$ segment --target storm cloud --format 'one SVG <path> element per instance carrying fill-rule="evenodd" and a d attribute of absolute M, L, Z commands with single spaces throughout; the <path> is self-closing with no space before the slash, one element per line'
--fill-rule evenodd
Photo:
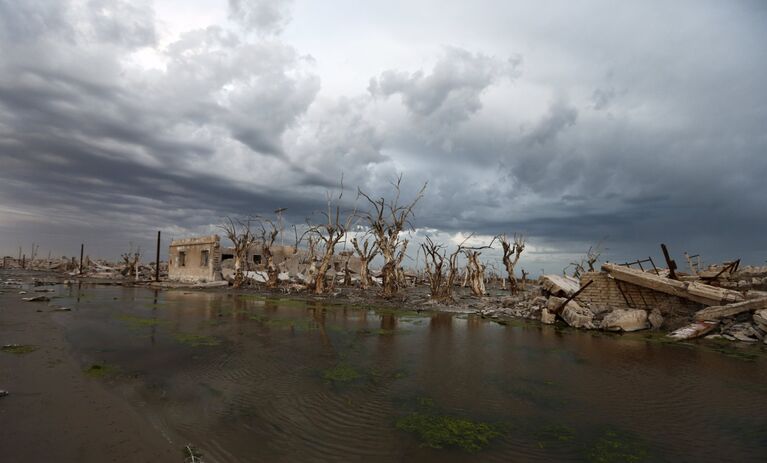
<path fill-rule="evenodd" d="M 737 256 L 757 265 L 767 259 L 767 181 L 767 90 L 763 82 L 767 69 L 767 7 L 761 2 L 638 2 L 618 7 L 610 2 L 556 3 L 544 11 L 529 3 L 481 1 L 468 10 L 463 2 L 323 2 L 240 0 L 208 2 L 93 0 L 84 1 L 0 1 L 0 254 L 13 254 L 35 242 L 57 254 L 71 254 L 83 240 L 95 256 L 115 257 L 132 241 L 147 246 L 158 228 L 170 236 L 212 232 L 223 216 L 267 213 L 286 206 L 289 222 L 300 223 L 325 203 L 326 191 L 337 188 L 342 177 L 349 208 L 359 187 L 374 194 L 385 194 L 391 180 L 403 172 L 406 197 L 428 180 L 427 193 L 417 210 L 415 240 L 428 233 L 449 242 L 474 231 L 482 239 L 501 232 L 526 234 L 532 246 L 524 266 L 556 272 L 594 243 L 605 238 L 606 257 L 615 261 L 658 255 L 658 243 L 667 242 L 673 251 L 699 253 L 710 262 Z"/>

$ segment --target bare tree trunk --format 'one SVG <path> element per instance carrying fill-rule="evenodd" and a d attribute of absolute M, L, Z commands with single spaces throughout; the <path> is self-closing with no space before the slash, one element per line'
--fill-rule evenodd
<path fill-rule="evenodd" d="M 519 260 L 521 254 L 524 250 L 525 246 L 524 236 L 520 236 L 514 235 L 513 242 L 510 242 L 508 236 L 504 234 L 496 237 L 501 242 L 503 250 L 503 262 L 507 272 L 510 293 L 513 295 L 517 294 L 519 290 L 514 272 L 515 266 Z"/>
<path fill-rule="evenodd" d="M 349 258 L 348 255 L 344 263 L 344 286 L 352 286 L 352 282 L 351 273 L 349 267 Z"/>
<path fill-rule="evenodd" d="M 435 243 L 427 236 L 425 242 L 421 245 L 424 252 L 425 266 L 425 272 L 429 283 L 431 299 L 443 302 L 452 302 L 454 285 L 457 274 L 457 257 L 463 248 L 459 245 L 455 252 L 448 257 L 443 246 Z M 446 261 L 448 266 L 446 273 L 444 268 Z"/>
<path fill-rule="evenodd" d="M 362 289 L 366 289 L 374 284 L 370 275 L 369 266 L 370 261 L 378 254 L 379 250 L 378 245 L 373 241 L 372 246 L 366 238 L 361 247 L 356 238 L 352 238 L 351 242 L 360 260 L 360 286 Z"/>
<path fill-rule="evenodd" d="M 476 296 L 483 296 L 486 294 L 486 290 L 484 278 L 484 270 L 485 268 L 479 260 L 480 253 L 475 251 L 476 252 L 466 251 L 466 256 L 468 261 L 467 268 L 467 276 L 472 293 Z"/>

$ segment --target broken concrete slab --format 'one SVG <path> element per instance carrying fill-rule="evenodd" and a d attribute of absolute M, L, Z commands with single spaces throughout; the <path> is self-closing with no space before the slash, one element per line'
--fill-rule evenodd
<path fill-rule="evenodd" d="M 574 301 L 570 301 L 565 306 L 560 315 L 568 325 L 575 328 L 594 329 L 595 327 L 593 321 L 594 315 L 588 308 L 582 307 Z"/>
<path fill-rule="evenodd" d="M 755 312 L 753 316 L 753 320 L 756 325 L 763 331 L 767 332 L 767 309 L 763 309 Z"/>
<path fill-rule="evenodd" d="M 758 299 L 754 299 L 741 302 L 724 305 L 708 307 L 697 312 L 695 314 L 693 318 L 698 321 L 709 320 L 719 320 L 723 318 L 734 316 L 744 312 L 767 309 L 767 298 L 762 298 Z"/>
<path fill-rule="evenodd" d="M 728 328 L 724 334 L 731 336 L 737 340 L 743 342 L 760 342 L 765 338 L 748 322 L 743 322 L 741 323 L 735 323 Z"/>
<path fill-rule="evenodd" d="M 554 324 L 556 320 L 556 315 L 553 313 L 549 312 L 549 310 L 545 308 L 541 310 L 541 314 L 540 319 L 542 323 L 547 324 Z"/>
<path fill-rule="evenodd" d="M 580 282 L 573 277 L 553 274 L 542 276 L 541 285 L 543 289 L 552 295 L 562 297 L 568 297 L 575 293 L 580 287 Z"/>
<path fill-rule="evenodd" d="M 646 329 L 648 326 L 648 317 L 646 311 L 637 309 L 617 309 L 605 316 L 600 325 L 601 329 L 609 331 L 620 331 L 631 332 Z"/>
<path fill-rule="evenodd" d="M 716 328 L 719 324 L 719 322 L 702 321 L 697 321 L 676 330 L 669 334 L 668 337 L 678 340 L 684 340 L 693 339 L 707 334 Z"/>
<path fill-rule="evenodd" d="M 689 283 L 687 289 L 689 294 L 700 297 L 713 300 L 719 300 L 721 305 L 739 302 L 743 301 L 745 299 L 742 293 L 732 290 L 716 287 L 695 281 Z"/>
<path fill-rule="evenodd" d="M 710 306 L 723 304 L 744 300 L 743 296 L 738 292 L 708 285 L 698 282 L 684 282 L 667 278 L 620 265 L 606 263 L 602 265 L 602 270 L 608 273 L 617 280 L 622 281 L 653 290 L 682 298 Z M 692 292 L 687 288 L 692 287 Z"/>
<path fill-rule="evenodd" d="M 560 313 L 564 307 L 564 303 L 566 302 L 566 298 L 553 296 L 548 299 L 547 304 L 547 308 L 549 312 L 556 315 Z"/>

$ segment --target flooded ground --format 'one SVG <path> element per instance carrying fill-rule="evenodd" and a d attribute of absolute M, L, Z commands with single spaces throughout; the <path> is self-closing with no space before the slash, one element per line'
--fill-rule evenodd
<path fill-rule="evenodd" d="M 742 348 L 667 344 L 657 335 L 642 334 L 621 336 L 566 330 L 535 324 L 501 325 L 471 316 L 365 309 L 303 301 L 221 293 L 154 291 L 140 288 L 56 286 L 54 303 L 73 310 L 55 314 L 86 373 L 127 399 L 180 446 L 189 442 L 201 450 L 207 462 L 415 461 L 432 462 L 495 461 L 763 461 L 767 450 L 767 357 L 762 346 Z"/>

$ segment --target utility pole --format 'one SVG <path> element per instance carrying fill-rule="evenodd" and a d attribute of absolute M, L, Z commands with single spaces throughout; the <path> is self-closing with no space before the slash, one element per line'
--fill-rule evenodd
<path fill-rule="evenodd" d="M 157 234 L 156 260 L 155 279 L 155 281 L 159 282 L 160 280 L 160 255 L 161 235 L 161 231 L 158 231 Z"/>
<path fill-rule="evenodd" d="M 82 275 L 83 271 L 83 262 L 84 248 L 84 244 L 85 243 L 81 244 L 80 258 L 79 269 L 79 274 Z"/>

